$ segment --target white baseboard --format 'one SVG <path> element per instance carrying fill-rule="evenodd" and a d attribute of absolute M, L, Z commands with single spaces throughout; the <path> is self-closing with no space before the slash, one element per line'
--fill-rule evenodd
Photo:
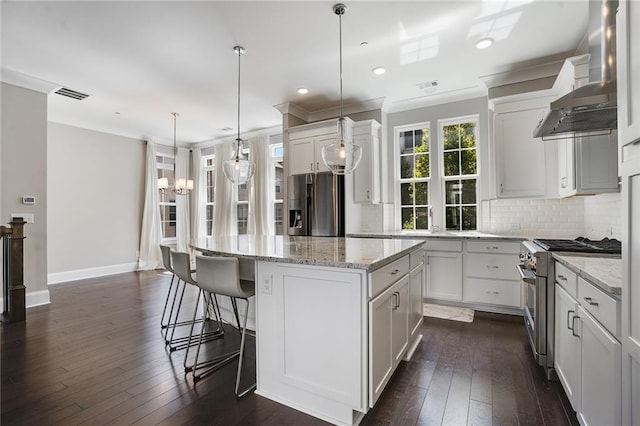
<path fill-rule="evenodd" d="M 41 305 L 50 304 L 50 295 L 49 290 L 40 290 L 42 291 L 27 292 L 25 295 L 26 300 L 25 301 L 27 308 Z M 4 301 L 2 297 L 0 297 L 0 306 L 4 306 Z"/>
<path fill-rule="evenodd" d="M 138 262 L 128 263 L 91 268 L 53 273 L 48 273 L 48 283 L 49 285 L 78 280 L 83 279 L 99 277 L 121 273 L 137 271 L 138 269 Z"/>

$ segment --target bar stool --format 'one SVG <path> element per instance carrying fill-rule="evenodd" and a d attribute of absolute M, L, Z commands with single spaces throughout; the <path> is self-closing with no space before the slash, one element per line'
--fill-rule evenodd
<path fill-rule="evenodd" d="M 170 321 L 175 303 L 177 294 L 177 288 L 174 295 L 169 316 L 165 323 L 165 318 L 171 294 L 173 289 L 174 283 L 176 276 L 171 264 L 171 250 L 169 246 L 164 245 L 160 245 L 162 256 L 163 264 L 165 269 L 172 274 L 170 284 L 164 306 L 161 318 L 161 329 L 164 329 L 170 326 Z M 180 282 L 177 283 L 177 287 Z"/>
<path fill-rule="evenodd" d="M 190 257 L 189 253 L 171 251 L 171 263 L 175 274 L 184 284 L 180 297 L 176 305 L 175 321 L 169 338 L 165 338 L 165 343 L 168 345 L 171 352 L 186 348 L 197 343 L 191 339 L 195 323 L 199 322 L 203 323 L 201 336 L 207 341 L 216 339 L 223 336 L 224 331 L 221 321 L 218 307 L 215 298 L 212 304 L 206 304 L 203 318 L 196 321 L 196 315 L 200 301 L 200 297 L 201 293 L 196 280 L 196 276 L 192 274 Z M 198 295 L 195 305 L 194 318 L 190 321 L 177 322 L 180 313 L 187 285 L 192 285 L 198 289 Z M 181 337 L 175 337 L 175 330 L 177 325 L 191 325 L 189 335 Z M 205 322 L 213 317 L 217 323 L 217 328 L 204 334 Z M 179 290 L 180 289 L 176 289 L 176 294 Z"/>
<path fill-rule="evenodd" d="M 255 388 L 255 383 L 240 392 L 239 389 L 244 353 L 247 321 L 249 306 L 248 298 L 255 295 L 255 282 L 240 279 L 239 272 L 239 262 L 237 258 L 231 257 L 196 256 L 196 268 L 198 272 L 198 285 L 203 292 L 230 297 L 239 332 L 241 332 L 241 341 L 239 349 L 216 357 L 211 360 L 199 363 L 198 359 L 203 338 L 202 333 L 199 339 L 193 369 L 193 378 L 195 382 L 238 357 L 238 366 L 236 376 L 235 391 L 236 397 L 242 397 Z M 237 304 L 237 299 L 243 299 L 246 303 L 244 311 L 244 321 L 241 327 Z M 196 371 L 202 368 L 207 368 L 200 373 Z"/>

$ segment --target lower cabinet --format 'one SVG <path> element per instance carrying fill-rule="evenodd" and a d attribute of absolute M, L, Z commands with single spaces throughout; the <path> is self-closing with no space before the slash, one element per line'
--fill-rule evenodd
<path fill-rule="evenodd" d="M 579 299 L 584 299 L 591 303 L 596 303 L 591 296 L 583 297 L 583 292 L 578 288 L 578 299 L 574 299 L 572 295 L 560 285 L 556 283 L 555 306 L 555 355 L 554 363 L 558 376 L 568 398 L 582 426 L 597 425 L 617 425 L 622 423 L 621 414 L 621 344 L 607 328 L 580 304 Z"/>
<path fill-rule="evenodd" d="M 462 300 L 462 252 L 442 252 L 426 251 L 426 289 L 425 293 L 427 298 L 458 301 Z"/>
<path fill-rule="evenodd" d="M 424 266 L 422 262 L 418 266 L 411 270 L 409 290 L 410 294 L 410 309 L 408 315 L 409 341 L 413 348 L 417 343 L 417 339 L 419 339 L 420 327 L 423 322 L 423 294 Z"/>

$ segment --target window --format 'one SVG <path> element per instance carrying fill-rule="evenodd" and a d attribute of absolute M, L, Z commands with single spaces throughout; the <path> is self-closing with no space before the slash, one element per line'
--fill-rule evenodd
<path fill-rule="evenodd" d="M 205 230 L 207 236 L 211 236 L 213 228 L 213 216 L 215 197 L 216 168 L 215 163 L 215 155 L 202 156 L 203 166 L 203 171 L 205 175 L 205 188 L 206 194 L 204 202 L 205 202 Z"/>
<path fill-rule="evenodd" d="M 439 120 L 438 125 L 437 143 L 432 143 L 432 136 L 429 122 L 397 128 L 395 132 L 398 173 L 399 197 L 397 201 L 399 205 L 399 226 L 405 230 L 477 230 L 478 212 L 477 197 L 478 187 L 478 116 Z"/>
<path fill-rule="evenodd" d="M 274 222 L 275 220 L 274 229 L 276 235 L 284 235 L 284 224 L 283 220 L 284 216 L 283 191 L 283 145 L 280 143 L 271 145 L 271 154 L 272 164 L 274 168 L 274 188 L 275 192 L 274 203 Z"/>
<path fill-rule="evenodd" d="M 425 230 L 429 228 L 429 212 L 430 208 L 429 197 L 430 174 L 429 129 L 430 124 L 426 123 L 412 130 L 400 131 L 397 135 L 399 142 L 400 188 L 400 200 L 401 222 L 402 229 L 411 230 Z"/>
<path fill-rule="evenodd" d="M 159 198 L 160 216 L 163 242 L 169 242 L 176 239 L 176 194 L 170 190 L 159 192 Z M 156 153 L 157 172 L 158 178 L 168 178 L 169 187 L 174 187 L 174 157 L 173 153 L 169 154 L 163 153 Z"/>
<path fill-rule="evenodd" d="M 442 153 L 445 217 L 445 230 L 477 230 L 477 190 L 478 172 L 477 149 L 477 119 L 468 120 L 439 122 Z"/>

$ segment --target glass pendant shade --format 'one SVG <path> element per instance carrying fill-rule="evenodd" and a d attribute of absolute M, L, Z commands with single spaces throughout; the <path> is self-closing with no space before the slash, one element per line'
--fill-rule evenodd
<path fill-rule="evenodd" d="M 255 171 L 255 163 L 245 158 L 241 148 L 242 144 L 240 140 L 237 140 L 237 148 L 233 157 L 223 163 L 223 171 L 227 179 L 236 184 L 243 184 L 252 178 Z"/>
<path fill-rule="evenodd" d="M 344 118 L 338 119 L 338 131 L 336 141 L 323 147 L 322 152 L 322 159 L 325 164 L 333 174 L 343 175 L 351 173 L 358 165 L 362 156 L 362 151 L 361 147 L 346 140 L 344 129 Z"/>

